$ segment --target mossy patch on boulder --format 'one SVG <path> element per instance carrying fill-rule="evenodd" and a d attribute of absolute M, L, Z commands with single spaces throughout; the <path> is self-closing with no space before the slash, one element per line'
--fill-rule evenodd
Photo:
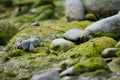
<path fill-rule="evenodd" d="M 15 25 L 6 20 L 2 20 L 1 22 L 0 20 L 0 45 L 4 45 L 8 43 L 7 42 L 18 32 L 18 30 L 15 26 Z"/>
<path fill-rule="evenodd" d="M 74 73 L 77 75 L 87 72 L 90 72 L 98 70 L 103 69 L 110 72 L 110 71 L 105 61 L 101 58 L 97 57 L 93 57 L 93 58 L 88 59 L 84 61 L 80 61 L 82 62 L 76 64 L 74 67 Z"/>
<path fill-rule="evenodd" d="M 94 38 L 91 40 L 85 43 L 81 44 L 77 46 L 65 53 L 66 57 L 68 55 L 72 58 L 79 58 L 84 56 L 85 57 L 91 57 L 96 56 L 100 56 L 102 51 L 107 48 L 112 47 L 116 44 L 116 41 L 113 39 L 109 37 L 101 37 L 99 38 Z"/>
<path fill-rule="evenodd" d="M 10 51 L 5 53 L 5 54 L 3 58 L 4 61 L 6 61 L 13 57 L 18 57 L 26 54 L 27 53 L 22 50 L 16 49 L 17 50 Z"/>

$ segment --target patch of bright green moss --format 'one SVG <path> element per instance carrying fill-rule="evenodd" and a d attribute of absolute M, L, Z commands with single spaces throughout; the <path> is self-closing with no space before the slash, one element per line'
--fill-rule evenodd
<path fill-rule="evenodd" d="M 2 20 L 1 22 L 0 20 L 0 44 L 3 45 L 7 44 L 7 43 L 18 31 L 18 30 L 15 26 L 15 25 L 6 20 Z"/>
<path fill-rule="evenodd" d="M 82 62 L 76 64 L 74 67 L 74 71 L 76 75 L 78 75 L 86 72 L 90 72 L 98 70 L 103 69 L 110 72 L 110 71 L 105 61 L 101 58 L 97 57 L 93 57 L 93 58 L 88 59 L 84 61 L 80 61 Z"/>
<path fill-rule="evenodd" d="M 93 36 L 98 37 L 104 36 L 111 37 L 115 39 L 119 39 L 120 35 L 119 32 L 120 34 L 120 30 L 118 29 L 115 30 L 107 32 L 97 31 L 91 33 Z"/>
<path fill-rule="evenodd" d="M 4 62 L 5 61 L 9 60 L 9 58 L 22 56 L 23 55 L 27 53 L 22 50 L 16 49 L 17 50 L 10 51 L 6 53 L 5 54 L 3 60 L 4 58 Z"/>
<path fill-rule="evenodd" d="M 107 48 L 112 47 L 116 44 L 116 41 L 113 39 L 109 37 L 102 37 L 98 38 L 94 38 L 91 40 L 87 42 L 77 46 L 74 48 L 70 50 L 66 53 L 64 54 L 67 55 L 71 56 L 71 58 L 76 58 L 77 56 L 77 58 L 85 56 L 86 57 L 100 56 L 102 51 Z"/>

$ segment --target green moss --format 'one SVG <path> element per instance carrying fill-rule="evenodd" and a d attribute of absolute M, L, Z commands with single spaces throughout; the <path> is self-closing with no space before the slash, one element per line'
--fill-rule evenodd
<path fill-rule="evenodd" d="M 8 21 L 7 20 L 3 20 L 1 21 L 0 22 L 0 44 L 3 45 L 7 44 L 7 43 L 18 31 L 18 29 L 14 26 L 16 25 L 14 25 Z"/>
<path fill-rule="evenodd" d="M 42 20 L 51 19 L 54 13 L 55 12 L 51 9 L 47 9 L 49 10 L 46 10 L 37 17 L 36 20 L 41 21 Z"/>
<path fill-rule="evenodd" d="M 110 71 L 107 65 L 103 59 L 102 58 L 94 57 L 89 59 L 88 59 L 84 61 L 82 61 L 74 66 L 74 71 L 76 75 L 78 75 L 86 72 L 90 72 L 98 70 L 103 69 L 110 72 Z"/>
<path fill-rule="evenodd" d="M 8 60 L 9 60 L 9 58 L 22 56 L 23 55 L 27 53 L 22 50 L 16 49 L 17 50 L 10 51 L 6 53 L 5 52 L 4 58 L 3 58 L 5 62 Z"/>
<path fill-rule="evenodd" d="M 77 46 L 74 48 L 70 50 L 66 53 L 65 52 L 66 57 L 68 54 L 70 56 L 71 54 L 71 58 L 79 58 L 84 56 L 87 57 L 100 56 L 102 51 L 107 48 L 112 47 L 116 44 L 116 41 L 114 39 L 107 37 L 101 37 L 99 38 L 94 38 L 91 40 L 87 42 Z"/>
<path fill-rule="evenodd" d="M 104 36 L 111 37 L 115 39 L 119 39 L 120 35 L 119 32 L 120 34 L 120 30 L 118 29 L 115 30 L 107 32 L 97 31 L 91 33 L 93 36 L 98 37 Z"/>
<path fill-rule="evenodd" d="M 98 20 L 97 19 L 94 14 L 90 13 L 86 15 L 85 18 L 87 20 L 94 21 Z"/>
<path fill-rule="evenodd" d="M 18 17 L 17 17 L 16 21 L 24 23 L 26 22 L 29 23 L 35 22 L 35 18 L 29 15 L 23 15 Z"/>
<path fill-rule="evenodd" d="M 34 11 L 35 15 L 36 16 L 37 16 L 41 14 L 41 13 L 45 13 L 43 12 L 49 9 L 54 9 L 52 5 L 48 4 L 50 5 L 46 5 L 39 7 L 35 8 L 35 13 Z"/>

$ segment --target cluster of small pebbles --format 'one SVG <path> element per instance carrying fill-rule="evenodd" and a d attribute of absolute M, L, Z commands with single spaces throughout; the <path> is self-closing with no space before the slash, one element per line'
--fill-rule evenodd
<path fill-rule="evenodd" d="M 21 49 L 25 51 L 29 51 L 30 52 L 34 50 L 34 48 L 40 45 L 40 40 L 37 38 L 31 38 L 26 40 L 23 38 L 19 38 L 17 39 L 16 40 L 16 41 L 13 47 L 13 49 Z"/>

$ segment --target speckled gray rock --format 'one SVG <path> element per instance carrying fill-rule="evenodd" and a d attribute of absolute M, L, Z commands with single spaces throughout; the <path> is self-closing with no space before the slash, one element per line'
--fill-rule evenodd
<path fill-rule="evenodd" d="M 106 36 L 111 37 L 116 39 L 116 38 L 120 37 L 120 33 L 119 35 L 120 31 L 120 13 L 119 13 L 115 15 L 101 20 L 94 23 L 86 28 L 83 33 L 81 37 L 81 38 L 85 39 L 89 37 L 91 35 L 95 37 L 100 36 Z"/>
<path fill-rule="evenodd" d="M 46 73 L 42 74 L 33 76 L 31 80 L 59 80 L 59 71 L 55 70 L 57 71 L 53 71 Z"/>
<path fill-rule="evenodd" d="M 52 49 L 56 51 L 64 51 L 65 52 L 75 46 L 75 44 L 74 43 L 64 39 L 60 38 L 61 39 L 56 39 L 51 42 L 50 47 Z"/>
<path fill-rule="evenodd" d="M 84 30 L 77 28 L 73 28 L 75 29 L 72 29 L 64 33 L 63 37 L 68 40 L 75 42 L 77 44 L 81 43 L 80 42 L 80 36 L 82 35 L 83 31 Z"/>
<path fill-rule="evenodd" d="M 116 14 L 120 9 L 120 0 L 83 0 L 85 7 L 87 11 L 87 12 L 91 12 L 95 14 L 95 16 L 100 17 L 106 17 Z"/>
<path fill-rule="evenodd" d="M 29 39 L 31 42 L 35 47 L 40 45 L 40 40 L 37 38 L 31 38 Z"/>
<path fill-rule="evenodd" d="M 29 51 L 31 52 L 34 51 L 34 47 L 32 43 L 31 43 L 29 47 Z"/>
<path fill-rule="evenodd" d="M 106 48 L 108 49 L 104 49 L 102 52 L 102 56 L 106 58 L 107 56 L 107 58 L 111 57 L 115 57 L 116 55 L 115 54 L 118 49 L 116 48 Z"/>
<path fill-rule="evenodd" d="M 85 13 L 84 10 L 85 12 L 83 4 L 81 0 L 66 0 L 65 3 L 65 13 L 68 20 L 69 21 L 77 20 L 77 21 L 85 19 L 84 18 Z"/>
<path fill-rule="evenodd" d="M 24 40 L 20 43 L 22 44 L 22 49 L 26 51 L 29 51 L 29 47 L 31 43 L 31 41 L 29 40 Z"/>

